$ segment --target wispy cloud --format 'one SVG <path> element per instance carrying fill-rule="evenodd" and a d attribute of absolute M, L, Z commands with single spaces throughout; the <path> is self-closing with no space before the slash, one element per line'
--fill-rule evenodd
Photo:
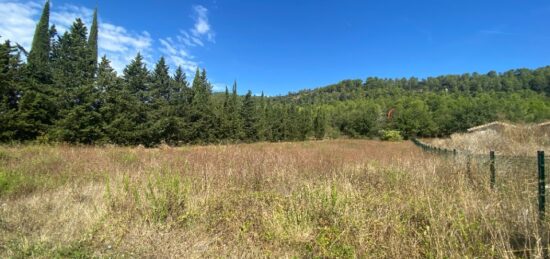
<path fill-rule="evenodd" d="M 143 55 L 147 64 L 152 67 L 156 58 L 161 55 L 165 56 L 169 64 L 174 67 L 181 66 L 187 73 L 192 75 L 200 63 L 191 53 L 193 49 L 203 47 L 208 43 L 215 43 L 215 34 L 209 20 L 207 8 L 201 5 L 192 6 L 192 13 L 190 17 L 194 23 L 187 29 L 181 29 L 176 36 L 158 39 L 159 46 L 153 47 L 155 41 L 148 31 L 136 32 L 121 26 L 104 21 L 100 15 L 99 30 L 99 47 L 100 55 L 106 55 L 111 61 L 112 66 L 120 73 L 124 68 L 135 56 L 139 51 Z M 30 51 L 34 30 L 43 6 L 42 1 L 36 0 L 27 1 L 9 0 L 0 0 L 0 35 L 3 40 L 9 39 L 20 44 Z M 89 26 L 92 20 L 93 10 L 86 7 L 69 4 L 65 4 L 60 6 L 52 5 L 50 24 L 55 24 L 59 35 L 70 29 L 75 19 L 79 18 Z"/>
<path fill-rule="evenodd" d="M 497 29 L 492 29 L 490 30 L 480 30 L 479 32 L 480 34 L 489 35 L 515 35 L 512 33 L 507 32 Z"/>
<path fill-rule="evenodd" d="M 214 33 L 211 29 L 208 18 L 208 9 L 203 6 L 199 5 L 195 5 L 193 9 L 194 9 L 194 13 L 195 23 L 194 27 L 191 31 L 194 36 L 198 38 L 205 36 L 206 36 L 209 41 L 214 41 Z"/>
<path fill-rule="evenodd" d="M 191 54 L 193 48 L 200 47 L 204 47 L 206 43 L 215 43 L 215 34 L 209 21 L 208 16 L 208 9 L 201 5 L 193 6 L 193 13 L 191 17 L 194 19 L 194 23 L 191 28 L 184 30 L 180 30 L 179 34 L 174 37 L 169 37 L 159 40 L 161 44 L 160 52 L 166 56 L 168 62 L 172 65 L 177 66 L 181 66 L 187 73 L 192 74 L 200 64 Z"/>
<path fill-rule="evenodd" d="M 180 66 L 184 69 L 186 73 L 191 74 L 195 71 L 198 66 L 197 62 L 195 61 L 193 56 L 191 56 L 181 44 L 177 43 L 171 38 L 169 38 L 159 40 L 162 46 L 160 50 L 166 57 L 169 63 L 175 66 Z"/>
<path fill-rule="evenodd" d="M 106 55 L 112 62 L 112 66 L 120 73 L 129 62 L 140 51 L 144 57 L 147 64 L 151 67 L 158 56 L 164 55 L 171 66 L 181 66 L 188 73 L 192 73 L 198 67 L 200 62 L 191 54 L 193 48 L 203 47 L 208 43 L 215 43 L 215 34 L 208 18 L 209 10 L 200 4 L 192 7 L 190 19 L 194 22 L 188 29 L 180 30 L 175 36 L 158 39 L 159 45 L 154 48 L 155 39 L 146 31 L 137 32 L 124 27 L 104 21 L 100 11 L 99 36 L 99 47 L 100 55 Z M 31 45 L 34 30 L 43 6 L 43 1 L 37 0 L 24 1 L 16 0 L 0 0 L 0 32 L 1 40 L 9 39 L 20 44 L 29 51 Z M 81 18 L 85 24 L 90 25 L 92 20 L 93 10 L 87 7 L 68 4 L 58 6 L 53 3 L 50 23 L 55 24 L 59 34 L 61 35 L 70 28 L 76 18 Z"/>

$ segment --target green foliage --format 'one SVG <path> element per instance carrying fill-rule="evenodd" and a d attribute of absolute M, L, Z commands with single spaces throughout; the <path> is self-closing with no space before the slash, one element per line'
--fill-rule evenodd
<path fill-rule="evenodd" d="M 48 0 L 45 4 L 42 14 L 38 23 L 35 30 L 31 48 L 28 58 L 28 65 L 30 74 L 40 83 L 46 83 L 50 81 L 50 70 L 49 66 L 50 50 L 51 49 L 50 42 L 49 18 L 50 16 L 50 1 Z"/>
<path fill-rule="evenodd" d="M 90 59 L 91 61 L 90 68 L 94 76 L 96 73 L 98 62 L 98 26 L 97 7 L 94 11 L 92 25 L 90 30 L 90 34 L 88 40 L 88 46 L 90 50 Z"/>
<path fill-rule="evenodd" d="M 257 120 L 258 120 L 257 116 L 256 107 L 251 91 L 248 91 L 244 98 L 242 107 L 241 112 L 241 116 L 243 120 L 243 135 L 245 141 L 252 142 L 257 140 Z"/>
<path fill-rule="evenodd" d="M 139 53 L 126 67 L 121 78 L 116 74 L 105 57 L 97 63 L 98 13 L 95 9 L 89 35 L 83 22 L 77 18 L 69 31 L 58 37 L 55 25 L 49 26 L 49 0 L 37 25 L 27 65 L 22 63 L 19 50 L 8 41 L 0 46 L 0 142 L 41 140 L 91 144 L 113 143 L 120 145 L 142 145 L 150 147 L 164 143 L 168 144 L 273 141 L 298 141 L 312 138 L 321 139 L 327 137 L 386 138 L 385 132 L 399 131 L 404 138 L 419 136 L 447 136 L 474 126 L 496 120 L 504 120 L 521 123 L 541 122 L 550 119 L 550 67 L 511 70 L 503 73 L 448 75 L 423 79 L 411 78 L 394 79 L 368 78 L 364 80 L 345 80 L 337 84 L 276 97 L 254 96 L 249 90 L 245 96 L 237 96 L 237 82 L 223 94 L 212 93 L 212 86 L 208 80 L 206 70 L 197 68 L 191 87 L 183 70 L 180 66 L 171 77 L 169 68 L 164 57 L 159 60 L 152 71 L 148 70 L 143 56 Z"/>
<path fill-rule="evenodd" d="M 387 141 L 402 141 L 403 139 L 403 138 L 400 131 L 394 130 L 382 130 L 380 136 L 382 140 Z"/>
<path fill-rule="evenodd" d="M 324 112 L 320 110 L 318 110 L 314 119 L 313 125 L 315 138 L 318 139 L 322 139 L 325 137 L 326 127 L 326 118 Z"/>

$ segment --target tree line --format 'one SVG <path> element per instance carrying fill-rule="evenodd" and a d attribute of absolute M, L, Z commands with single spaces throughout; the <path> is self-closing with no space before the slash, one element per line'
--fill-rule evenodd
<path fill-rule="evenodd" d="M 96 9 L 89 32 L 81 19 L 76 19 L 69 31 L 59 35 L 54 25 L 49 25 L 49 0 L 37 25 L 30 52 L 8 41 L 0 45 L 0 142 L 23 142 L 27 141 L 156 146 L 162 143 L 177 145 L 189 143 L 211 143 L 306 140 L 311 138 L 322 139 L 328 137 L 379 137 L 384 130 L 398 130 L 405 136 L 443 136 L 494 120 L 508 120 L 516 122 L 534 122 L 550 119 L 550 68 L 513 70 L 502 74 L 491 72 L 486 75 L 445 76 L 420 80 L 414 78 L 397 80 L 373 78 L 365 80 L 346 80 L 334 85 L 277 97 L 253 96 L 250 91 L 244 96 L 237 95 L 237 83 L 223 93 L 213 93 L 206 71 L 197 69 L 191 80 L 179 66 L 172 75 L 163 57 L 149 70 L 139 52 L 119 77 L 106 57 L 98 58 L 98 26 Z M 23 63 L 23 55 L 28 56 Z"/>

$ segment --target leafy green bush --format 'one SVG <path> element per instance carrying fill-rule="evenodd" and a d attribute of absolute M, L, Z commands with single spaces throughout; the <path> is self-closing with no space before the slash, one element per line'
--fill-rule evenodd
<path fill-rule="evenodd" d="M 403 139 L 403 137 L 400 131 L 394 130 L 382 130 L 381 133 L 381 139 L 385 141 L 402 141 Z"/>

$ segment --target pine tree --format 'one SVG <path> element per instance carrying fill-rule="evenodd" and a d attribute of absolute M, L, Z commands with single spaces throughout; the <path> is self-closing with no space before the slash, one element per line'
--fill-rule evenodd
<path fill-rule="evenodd" d="M 92 24 L 91 27 L 88 42 L 88 46 L 90 50 L 91 68 L 91 72 L 92 76 L 95 76 L 96 74 L 98 62 L 98 26 L 97 7 L 94 11 Z"/>
<path fill-rule="evenodd" d="M 213 112 L 211 101 L 211 87 L 207 80 L 205 69 L 201 72 L 197 69 L 192 85 L 193 96 L 190 113 L 189 122 L 191 124 L 190 133 L 190 140 L 197 143 L 204 142 L 213 142 L 219 130 L 217 126 L 216 119 Z"/>
<path fill-rule="evenodd" d="M 41 17 L 37 25 L 35 30 L 32 44 L 31 49 L 28 56 L 28 66 L 30 74 L 40 83 L 49 83 L 51 80 L 49 65 L 50 49 L 50 33 L 49 26 L 50 8 L 50 4 L 49 0 L 45 3 Z"/>
<path fill-rule="evenodd" d="M 232 88 L 232 91 L 228 106 L 228 112 L 227 110 L 230 126 L 228 135 L 230 139 L 235 141 L 242 139 L 244 135 L 243 131 L 242 118 L 240 112 L 240 106 L 237 91 L 237 82 L 235 81 Z"/>
<path fill-rule="evenodd" d="M 0 122 L 0 141 L 11 141 L 16 140 L 21 141 L 32 140 L 43 135 L 52 123 L 56 112 L 54 102 L 52 98 L 53 94 L 47 86 L 38 82 L 23 72 L 23 66 L 20 56 L 20 51 L 8 41 L 0 45 Z"/>
<path fill-rule="evenodd" d="M 139 52 L 136 56 L 124 70 L 123 73 L 123 77 L 126 83 L 126 87 L 128 87 L 129 92 L 137 97 L 142 103 L 146 103 L 150 101 L 149 94 L 149 73 L 143 61 L 143 57 Z"/>
<path fill-rule="evenodd" d="M 128 96 L 127 99 L 122 102 L 127 109 L 121 113 L 127 118 L 122 118 L 116 123 L 120 123 L 119 127 L 123 127 L 128 136 L 129 134 L 128 143 L 132 145 L 142 144 L 146 146 L 150 146 L 155 145 L 150 130 L 148 122 L 150 122 L 149 117 L 150 113 L 148 111 L 151 101 L 149 72 L 143 61 L 143 58 L 139 52 L 136 56 L 124 70 L 123 74 L 124 88 L 124 93 Z"/>
<path fill-rule="evenodd" d="M 257 111 L 258 117 L 257 127 L 258 135 L 258 140 L 261 141 L 265 141 L 269 139 L 269 134 L 267 112 L 267 107 L 266 98 L 264 95 L 263 90 L 262 92 L 259 104 Z"/>
<path fill-rule="evenodd" d="M 219 134 L 220 139 L 225 140 L 230 140 L 231 136 L 231 123 L 229 111 L 230 97 L 229 91 L 227 86 L 225 87 L 224 98 L 220 118 L 220 136 Z"/>
<path fill-rule="evenodd" d="M 172 88 L 173 84 L 169 75 L 169 69 L 165 61 L 164 57 L 161 57 L 152 73 L 151 78 L 151 87 L 150 92 L 154 103 L 155 102 L 167 102 L 171 101 L 173 95 Z"/>
<path fill-rule="evenodd" d="M 87 39 L 87 29 L 82 20 L 76 19 L 71 28 L 70 32 L 66 32 L 59 40 L 52 56 L 54 71 L 54 76 L 56 87 L 59 91 L 59 99 L 58 104 L 61 105 L 59 110 L 60 118 L 55 124 L 49 135 L 57 140 L 74 143 L 94 143 L 100 140 L 103 136 L 101 125 L 102 121 L 101 115 L 99 111 L 100 98 L 98 90 L 92 82 L 93 73 L 90 69 L 90 51 Z"/>
<path fill-rule="evenodd" d="M 243 120 L 243 124 L 244 140 L 250 142 L 258 140 L 257 128 L 257 121 L 256 108 L 255 103 L 250 89 L 245 96 L 243 101 L 243 105 L 241 111 L 241 115 Z"/>
<path fill-rule="evenodd" d="M 181 86 L 173 87 L 176 85 L 176 81 L 169 76 L 168 67 L 163 56 L 156 65 L 151 77 L 151 90 L 152 100 L 149 112 L 150 114 L 148 123 L 152 138 L 151 143 L 154 144 L 165 143 L 174 145 L 183 139 L 184 122 L 183 118 L 179 117 L 177 113 L 178 105 L 177 99 L 175 97 L 177 93 L 175 88 L 180 88 Z M 177 78 L 181 83 L 185 84 L 185 82 L 181 82 L 185 78 Z M 183 77 L 182 75 L 178 75 L 179 77 Z"/>
<path fill-rule="evenodd" d="M 101 90 L 101 106 L 100 110 L 103 120 L 102 127 L 106 137 L 110 143 L 121 145 L 136 145 L 141 144 L 142 139 L 138 131 L 140 129 L 139 122 L 143 113 L 140 109 L 141 105 L 136 96 L 131 94 L 127 87 L 124 87 L 123 81 L 116 76 L 116 71 L 112 68 L 108 59 L 104 56 L 99 64 L 96 83 L 96 87 Z"/>
<path fill-rule="evenodd" d="M 190 120 L 190 114 L 192 98 L 193 94 L 189 86 L 186 75 L 183 70 L 179 65 L 175 73 L 173 81 L 172 79 L 173 87 L 174 97 L 172 101 L 174 103 L 175 115 L 180 123 L 181 123 L 179 141 L 186 143 L 190 142 L 191 136 L 191 131 L 189 122 Z"/>
<path fill-rule="evenodd" d="M 79 105 L 85 102 L 86 95 L 90 90 L 86 88 L 92 87 L 92 81 L 89 66 L 89 55 L 90 51 L 87 44 L 87 29 L 82 20 L 76 19 L 69 31 L 64 34 L 54 46 L 52 57 L 53 77 L 55 84 L 55 89 L 57 92 L 57 104 L 60 105 L 59 112 L 62 113 L 66 110 L 70 109 L 76 105 Z"/>
<path fill-rule="evenodd" d="M 184 101 L 189 104 L 190 104 L 191 100 L 191 90 L 189 87 L 189 83 L 188 83 L 186 75 L 181 67 L 182 66 L 178 66 L 175 72 L 172 86 L 172 90 L 175 95 L 175 99 L 179 101 Z"/>
<path fill-rule="evenodd" d="M 0 122 L 0 142 L 6 142 L 16 140 L 22 136 L 17 136 L 21 126 L 18 116 L 18 105 L 22 88 L 17 79 L 19 76 L 21 64 L 20 60 L 17 54 L 15 54 L 15 48 L 11 45 L 10 41 L 6 41 L 4 44 L 0 44 Z"/>

